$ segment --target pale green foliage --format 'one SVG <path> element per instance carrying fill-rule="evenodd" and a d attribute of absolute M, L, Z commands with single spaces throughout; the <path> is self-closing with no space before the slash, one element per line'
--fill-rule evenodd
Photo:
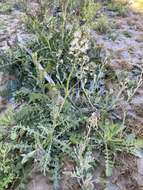
<path fill-rule="evenodd" d="M 24 124 L 14 127 L 12 132 L 13 140 L 18 138 L 17 134 L 18 130 L 20 135 L 21 133 L 21 138 L 25 141 L 25 145 L 22 141 L 23 145 L 19 147 L 23 152 L 23 148 L 27 150 L 27 154 L 24 155 L 22 162 L 24 164 L 32 158 L 34 161 L 39 162 L 40 169 L 46 174 L 49 170 L 49 168 L 54 162 L 53 158 L 57 158 L 63 154 L 69 154 L 71 148 L 69 147 L 70 141 L 66 139 L 67 135 L 70 130 L 74 130 L 78 127 L 80 122 L 82 122 L 82 116 L 71 107 L 71 109 L 68 104 L 60 114 L 59 111 L 59 107 L 51 104 L 49 100 L 44 99 L 44 95 L 39 95 L 32 93 L 34 94 L 29 94 L 31 103 L 21 110 L 16 116 L 18 122 Z M 32 140 L 32 146 L 28 148 L 27 142 Z M 28 114 L 31 106 L 31 109 L 29 117 Z M 80 115 L 79 119 L 76 118 Z M 25 134 L 26 132 L 26 136 L 22 136 Z"/>
<path fill-rule="evenodd" d="M 0 126 L 12 126 L 14 123 L 14 111 L 11 109 L 9 109 L 6 113 L 0 116 Z"/>
<path fill-rule="evenodd" d="M 111 28 L 110 24 L 107 17 L 104 15 L 103 15 L 97 19 L 96 20 L 96 21 L 93 25 L 93 27 L 97 32 L 101 34 L 105 34 L 109 32 L 110 32 Z"/>
<path fill-rule="evenodd" d="M 95 18 L 95 16 L 97 12 L 101 7 L 102 6 L 98 3 L 97 3 L 93 0 L 89 0 L 87 1 L 84 2 L 83 10 L 83 14 L 82 12 L 83 16 L 83 20 L 84 18 L 86 20 L 88 24 L 89 24 L 91 21 L 92 23 Z"/>
<path fill-rule="evenodd" d="M 87 190 L 85 189 L 92 190 L 94 189 L 93 170 L 94 168 L 93 166 L 95 163 L 95 159 L 90 150 L 88 150 L 90 142 L 91 134 L 91 126 L 87 126 L 87 134 L 84 136 L 83 141 L 80 142 L 74 149 L 74 151 L 73 156 L 76 163 L 75 171 L 69 174 L 73 177 L 76 178 L 82 190 Z"/>
<path fill-rule="evenodd" d="M 5 3 L 0 2 L 0 13 L 7 14 L 5 13 L 10 13 L 11 12 L 13 7 L 12 3 L 9 2 Z"/>
<path fill-rule="evenodd" d="M 125 17 L 127 15 L 128 11 L 127 1 L 121 0 L 112 0 L 108 5 L 109 10 L 116 11 L 119 16 L 121 16 Z"/>
<path fill-rule="evenodd" d="M 94 183 L 93 176 L 93 166 L 92 166 L 94 163 L 95 162 L 91 152 L 90 151 L 82 152 L 83 149 L 82 148 L 83 145 L 81 144 L 75 148 L 75 157 L 76 165 L 75 170 L 72 174 L 71 172 L 71 177 L 77 178 L 77 180 L 82 190 L 87 190 L 85 189 L 92 190 L 94 189 L 93 181 Z"/>
<path fill-rule="evenodd" d="M 13 167 L 13 160 L 11 156 L 10 158 L 11 145 L 9 144 L 4 144 L 0 143 L 0 190 L 4 190 L 4 189 L 8 188 L 8 186 L 13 180 L 15 176 L 13 172 L 14 172 Z"/>
<path fill-rule="evenodd" d="M 108 177 L 112 175 L 112 169 L 114 165 L 115 159 L 115 155 L 119 152 L 126 152 L 133 153 L 140 149 L 141 146 L 143 146 L 143 141 L 139 139 L 137 139 L 134 135 L 130 136 L 126 135 L 125 137 L 123 134 L 125 128 L 126 127 L 121 125 L 108 122 L 104 123 L 106 124 L 100 124 L 100 122 L 98 126 L 95 126 L 95 132 L 96 130 L 95 137 L 95 143 L 100 147 L 104 147 L 105 160 L 106 172 L 106 176 L 108 176 Z"/>

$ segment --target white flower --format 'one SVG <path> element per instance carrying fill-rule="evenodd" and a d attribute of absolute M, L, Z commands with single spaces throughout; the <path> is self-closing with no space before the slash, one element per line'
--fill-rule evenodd
<path fill-rule="evenodd" d="M 77 31 L 74 33 L 74 37 L 77 38 L 81 38 L 82 34 L 81 31 Z"/>
<path fill-rule="evenodd" d="M 80 50 L 81 52 L 86 54 L 87 52 L 88 49 L 89 51 L 89 44 L 85 44 L 84 46 L 80 48 Z"/>
<path fill-rule="evenodd" d="M 83 61 L 85 62 L 89 62 L 90 59 L 89 56 L 85 55 L 84 57 L 83 55 Z"/>
<path fill-rule="evenodd" d="M 80 42 L 81 46 L 85 44 L 88 44 L 89 42 L 90 41 L 86 38 L 82 39 Z"/>
<path fill-rule="evenodd" d="M 75 45 L 79 44 L 79 39 L 77 38 L 73 38 L 75 39 L 71 42 L 71 46 L 75 46 Z"/>

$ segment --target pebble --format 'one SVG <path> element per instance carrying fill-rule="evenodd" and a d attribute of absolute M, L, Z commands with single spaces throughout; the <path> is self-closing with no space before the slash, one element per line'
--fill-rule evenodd
<path fill-rule="evenodd" d="M 143 158 L 141 158 L 137 160 L 138 172 L 140 174 L 143 176 Z"/>

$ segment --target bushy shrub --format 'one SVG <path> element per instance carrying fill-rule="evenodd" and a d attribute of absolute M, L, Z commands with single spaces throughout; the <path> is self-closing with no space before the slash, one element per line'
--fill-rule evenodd
<path fill-rule="evenodd" d="M 1 154 L 0 156 L 2 161 L 0 166 L 3 170 L 0 176 L 2 184 L 1 189 L 7 188 L 10 185 L 14 187 L 22 181 L 22 176 L 19 172 L 24 168 L 24 173 L 28 173 L 27 166 L 30 168 L 36 165 L 43 174 L 51 176 L 56 182 L 60 180 L 60 176 L 63 172 L 59 169 L 57 172 L 57 165 L 61 168 L 64 158 L 68 157 L 74 162 L 74 171 L 70 172 L 70 176 L 77 180 L 81 189 L 94 189 L 94 182 L 92 177 L 94 172 L 96 160 L 93 152 L 98 151 L 105 161 L 105 172 L 107 177 L 111 176 L 114 163 L 119 152 L 133 153 L 143 145 L 142 140 L 136 138 L 136 136 L 129 136 L 130 132 L 125 131 L 125 119 L 118 121 L 112 116 L 121 99 L 123 99 L 125 93 L 127 101 L 130 101 L 133 95 L 140 84 L 140 80 L 136 82 L 139 85 L 131 85 L 128 92 L 123 91 L 129 87 L 129 81 L 120 81 L 126 77 L 120 77 L 110 68 L 106 54 L 102 47 L 98 46 L 87 27 L 91 25 L 85 24 L 81 25 L 80 19 L 84 18 L 90 22 L 94 19 L 94 8 L 98 5 L 91 0 L 89 2 L 69 1 L 69 5 L 63 2 L 55 9 L 56 4 L 52 4 L 50 13 L 45 9 L 36 17 L 27 14 L 26 21 L 28 28 L 34 35 L 35 39 L 25 47 L 20 41 L 10 54 L 6 54 L 6 59 L 2 59 L 2 66 L 9 60 L 10 64 L 7 70 L 13 73 L 19 80 L 19 85 L 16 91 L 13 95 L 17 108 L 4 115 L 0 120 L 0 126 L 6 125 L 12 126 L 7 133 L 10 135 L 3 134 L 1 138 L 5 143 L 10 142 L 12 149 L 5 144 L 1 149 Z M 103 15 L 97 21 L 96 26 L 96 30 L 101 33 L 106 33 L 109 29 L 108 19 Z M 111 89 L 107 85 L 107 81 L 116 80 L 116 84 L 123 84 L 116 97 Z M 17 158 L 13 163 L 12 157 Z M 82 15 L 78 13 L 80 7 Z M 42 7 L 46 4 L 41 4 Z M 18 167 L 13 168 L 13 165 Z M 7 176 L 8 172 L 11 175 Z"/>

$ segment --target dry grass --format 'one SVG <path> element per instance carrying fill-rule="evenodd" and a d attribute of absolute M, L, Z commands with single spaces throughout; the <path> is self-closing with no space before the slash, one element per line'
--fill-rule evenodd
<path fill-rule="evenodd" d="M 131 6 L 133 10 L 141 12 L 143 12 L 143 0 L 133 0 L 133 2 L 132 6 Z"/>

